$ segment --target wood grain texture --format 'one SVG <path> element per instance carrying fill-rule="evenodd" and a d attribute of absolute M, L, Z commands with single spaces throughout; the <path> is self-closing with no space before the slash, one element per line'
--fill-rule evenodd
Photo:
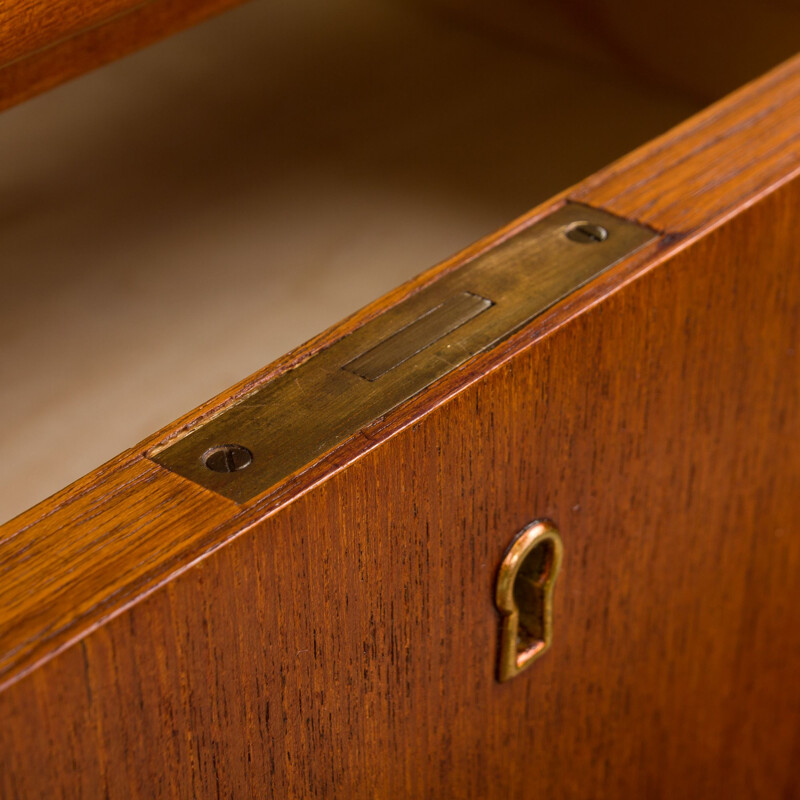
<path fill-rule="evenodd" d="M 333 474 L 529 344 L 647 269 L 655 257 L 652 249 L 640 252 L 570 297 L 500 347 L 482 355 L 266 495 L 239 507 L 153 466 L 143 455 L 151 448 L 171 440 L 375 316 L 467 259 L 545 214 L 561 200 L 556 199 L 448 261 L 423 274 L 201 407 L 90 475 L 1 527 L 0 541 L 0 682 L 10 681 L 69 642 L 208 552 Z M 708 191 L 697 190 L 684 206 L 692 214 L 681 233 L 670 233 L 659 247 L 665 252 L 682 245 L 730 212 L 727 206 L 752 204 L 772 184 L 780 184 L 797 171 L 800 154 L 791 163 L 764 160 L 760 178 L 741 185 L 730 179 L 721 191 L 718 175 L 729 174 L 740 159 L 748 133 L 756 144 L 765 136 L 787 139 L 797 136 L 796 123 L 783 119 L 779 134 L 771 117 L 765 115 L 759 84 L 755 84 L 700 117 L 697 123 L 718 146 L 710 163 L 703 148 L 694 148 L 686 158 L 678 159 L 666 136 L 569 192 L 589 203 L 620 206 L 622 197 L 643 221 L 656 225 L 657 216 L 648 212 L 648 201 L 677 192 L 688 170 L 707 177 Z M 800 91 L 800 59 L 795 59 L 762 80 L 769 108 L 780 93 L 790 102 Z M 741 109 L 749 100 L 750 114 L 736 127 L 708 123 L 709 118 L 728 120 L 728 105 Z M 692 123 L 677 128 L 673 135 L 685 139 L 692 132 Z M 628 185 L 636 190 L 625 192 L 622 177 L 628 163 Z M 172 515 L 196 522 L 176 525 Z M 619 194 L 608 191 L 613 182 Z"/>
<path fill-rule="evenodd" d="M 608 77 L 450 28 L 413 4 L 356 0 L 331 3 L 326 0 L 261 1 L 239 9 L 5 114 L 0 129 L 0 152 L 15 153 L 0 169 L 0 257 L 7 295 L 16 299 L 5 311 L 4 366 L 16 379 L 0 392 L 0 416 L 16 420 L 0 441 L 0 525 L 26 510 L 201 403 L 409 278 L 700 109 L 655 97 L 630 77 L 610 85 Z M 239 319 L 248 320 L 247 333 L 215 336 L 200 320 L 213 312 L 221 329 L 240 330 Z M 558 159 L 531 157 L 560 140 Z M 564 101 L 579 78 L 588 96 Z M 112 318 L 116 336 L 98 335 L 104 319 Z M 111 276 L 136 275 L 121 293 Z M 59 456 L 52 459 L 51 423 L 57 426 Z M 30 401 L 45 393 L 56 405 Z"/>
<path fill-rule="evenodd" d="M 637 4 L 621 0 L 597 8 L 580 0 L 567 2 L 507 0 L 488 9 L 485 3 L 448 0 L 424 0 L 423 6 L 444 7 L 453 25 L 472 27 L 526 47 L 556 52 L 566 60 L 633 72 L 655 90 L 687 95 L 706 103 L 797 51 L 798 9 L 780 0 L 706 1 L 700 9 L 688 0 L 671 5 L 671 15 L 664 15 L 662 6 Z M 5 0 L 0 6 L 0 111 L 17 103 L 198 22 L 211 15 L 240 4 L 245 0 Z M 662 32 L 658 39 L 641 33 L 657 28 Z M 736 59 L 725 57 L 734 50 Z"/>
<path fill-rule="evenodd" d="M 800 268 L 793 231 L 800 184 L 795 181 L 539 340 L 389 441 L 248 531 L 2 693 L 5 792 L 12 797 L 93 796 L 250 797 L 789 797 L 795 794 L 800 687 L 794 678 L 800 659 L 800 532 L 797 527 L 800 466 L 798 448 Z M 557 590 L 553 649 L 531 671 L 503 686 L 494 682 L 498 618 L 492 603 L 494 572 L 510 539 L 526 522 L 544 514 L 559 522 L 567 551 Z M 186 530 L 179 510 L 172 522 Z"/>
<path fill-rule="evenodd" d="M 676 234 L 694 231 L 700 226 L 738 210 L 746 197 L 754 197 L 778 181 L 788 179 L 800 170 L 800 57 L 795 57 L 767 75 L 712 106 L 641 149 L 625 157 L 580 185 L 573 193 L 574 198 L 606 208 L 622 216 L 645 222 L 656 228 Z"/>
<path fill-rule="evenodd" d="M 32 96 L 116 59 L 240 3 L 244 0 L 80 0 L 8 0 L 0 6 L 0 110 L 8 108 Z"/>
<path fill-rule="evenodd" d="M 800 662 L 798 494 L 798 336 L 800 269 L 795 243 L 797 153 L 776 144 L 797 136 L 796 120 L 765 111 L 798 96 L 798 61 L 787 65 L 694 122 L 715 147 L 693 146 L 691 123 L 575 189 L 572 196 L 617 211 L 625 204 L 667 233 L 659 246 L 639 253 L 548 312 L 503 345 L 475 359 L 270 493 L 240 507 L 154 466 L 143 453 L 319 349 L 486 246 L 490 240 L 417 279 L 1 529 L 0 611 L 2 787 L 9 797 L 69 796 L 516 797 L 531 789 L 564 797 L 793 796 L 800 702 L 794 675 Z M 541 515 L 557 520 L 567 552 L 557 591 L 554 649 L 529 673 L 501 687 L 494 682 L 497 616 L 491 601 L 495 568 L 516 530 Z M 740 155 L 780 129 L 757 163 Z M 547 205 L 498 234 L 497 239 L 546 212 Z M 690 190 L 680 214 L 673 199 L 681 186 Z"/>

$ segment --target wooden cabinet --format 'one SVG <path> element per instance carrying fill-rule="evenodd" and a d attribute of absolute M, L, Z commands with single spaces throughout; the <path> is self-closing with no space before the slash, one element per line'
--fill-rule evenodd
<path fill-rule="evenodd" d="M 690 797 L 787 798 L 797 796 L 800 641 L 800 430 L 800 255 L 795 242 L 800 199 L 800 61 L 794 58 L 373 303 L 8 523 L 0 535 L 0 783 L 4 797 L 563 798 Z M 481 330 L 483 310 L 423 337 L 348 371 L 348 387 L 363 379 L 377 398 L 388 396 L 381 375 L 422 366 L 433 347 L 448 366 L 372 413 L 334 431 L 302 411 L 342 387 L 340 369 L 448 303 L 447 289 L 481 262 L 503 277 L 508 263 L 535 276 L 525 290 L 538 297 L 540 274 L 564 275 L 576 249 L 611 246 L 619 224 L 645 233 L 569 290 L 541 300 L 528 320 L 472 351 L 461 334 Z M 559 530 L 564 553 L 552 598 L 552 643 L 530 667 L 504 683 L 498 680 L 502 619 L 497 603 L 497 573 L 514 538 L 535 520 L 551 520 Z M 235 488 L 250 468 L 218 473 L 211 484 L 164 466 L 169 449 L 203 431 L 266 431 L 283 425 L 289 432 L 268 455 L 249 442 L 252 458 L 278 463 L 244 493 Z M 575 208 L 606 216 L 608 240 L 569 242 L 559 216 Z M 111 34 L 122 21 L 168 8 L 155 2 L 51 47 L 47 53 L 75 46 L 87 64 L 105 59 L 80 42 Z M 40 86 L 19 66 L 12 100 Z M 550 150 L 531 154 L 546 171 L 560 156 L 555 136 Z M 539 35 L 522 25 L 515 47 L 542 45 Z M 538 224 L 562 250 L 539 250 Z M 303 396 L 306 373 L 317 364 L 313 395 Z M 442 303 L 405 312 L 439 291 Z M 356 341 L 358 348 L 340 364 L 330 359 Z M 496 24 L 513 33 L 513 6 Z M 294 381 L 290 404 L 273 389 Z M 465 6 L 459 25 L 483 13 Z M 14 27 L 16 17 L 0 11 L 0 23 Z M 509 301 L 486 297 L 494 310 Z"/>

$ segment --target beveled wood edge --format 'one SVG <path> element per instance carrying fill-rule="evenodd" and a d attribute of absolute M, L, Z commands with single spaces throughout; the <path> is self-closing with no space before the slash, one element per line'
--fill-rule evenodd
<path fill-rule="evenodd" d="M 800 164 L 782 159 L 765 161 L 759 184 L 748 183 L 723 204 L 699 205 L 692 230 L 667 231 L 660 241 L 633 255 L 549 310 L 495 349 L 480 355 L 264 495 L 240 506 L 157 467 L 145 458 L 146 452 L 214 415 L 271 378 L 291 368 L 473 256 L 551 212 L 569 198 L 592 204 L 594 189 L 626 173 L 645 195 L 655 187 L 669 191 L 682 176 L 663 155 L 699 127 L 734 152 L 771 123 L 759 111 L 762 92 L 797 97 L 800 92 L 800 59 L 795 59 L 596 175 L 557 196 L 451 258 L 402 285 L 180 419 L 0 528 L 0 562 L 7 565 L 0 586 L 0 689 L 12 683 L 213 552 L 255 524 L 273 514 L 444 403 L 460 391 L 687 246 L 697 238 L 800 173 Z M 71 582 L 48 574 L 44 556 L 28 557 L 35 547 L 52 549 L 57 563 L 71 562 L 79 551 L 88 560 Z M 749 123 L 726 129 L 724 122 L 734 110 L 751 105 Z M 16 601 L 22 586 L 33 599 L 25 606 Z M 110 574 L 121 561 L 129 568 L 123 575 Z M 644 212 L 635 220 L 659 228 Z M 146 543 L 147 534 L 157 532 L 158 546 Z M 785 139 L 790 140 L 798 131 L 788 126 Z M 718 186 L 709 180 L 709 192 L 719 192 Z M 186 513 L 174 511 L 179 503 Z"/>

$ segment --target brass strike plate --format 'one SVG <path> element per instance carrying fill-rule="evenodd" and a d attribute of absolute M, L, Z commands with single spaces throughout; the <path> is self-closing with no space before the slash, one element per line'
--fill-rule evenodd
<path fill-rule="evenodd" d="M 280 376 L 171 445 L 150 456 L 156 463 L 241 504 L 301 469 L 475 355 L 495 345 L 560 300 L 657 236 L 652 230 L 591 207 L 569 203 L 457 268 L 288 372 Z"/>

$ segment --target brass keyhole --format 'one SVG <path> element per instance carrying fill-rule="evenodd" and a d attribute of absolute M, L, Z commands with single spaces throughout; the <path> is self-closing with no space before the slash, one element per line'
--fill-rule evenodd
<path fill-rule="evenodd" d="M 553 612 L 553 592 L 563 553 L 563 545 L 557 528 L 549 520 L 540 520 L 532 523 L 520 532 L 505 555 L 498 574 L 496 592 L 496 604 L 502 618 L 498 677 L 501 682 L 509 679 L 528 667 L 549 648 L 552 640 Z"/>

